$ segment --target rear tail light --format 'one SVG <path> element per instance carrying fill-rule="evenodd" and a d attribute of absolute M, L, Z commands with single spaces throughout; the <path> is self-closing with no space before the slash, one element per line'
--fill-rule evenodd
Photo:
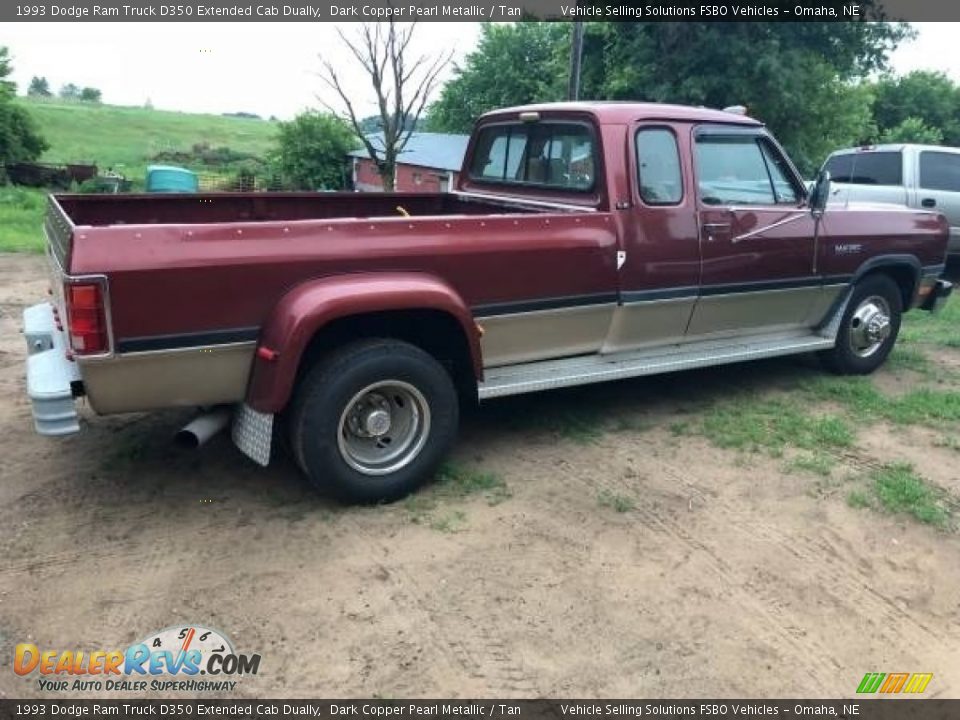
<path fill-rule="evenodd" d="M 101 354 L 110 352 L 105 305 L 105 286 L 101 281 L 68 283 L 64 286 L 67 316 L 67 324 L 71 349 L 78 356 Z"/>

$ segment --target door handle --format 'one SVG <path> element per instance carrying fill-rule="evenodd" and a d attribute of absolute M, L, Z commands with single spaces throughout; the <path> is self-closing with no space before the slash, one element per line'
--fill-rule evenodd
<path fill-rule="evenodd" d="M 924 198 L 921 202 L 921 206 L 925 208 L 932 208 L 936 206 L 936 200 L 933 198 Z"/>
<path fill-rule="evenodd" d="M 706 235 L 706 242 L 714 242 L 714 232 L 720 232 L 729 231 L 731 227 L 729 223 L 705 223 L 701 226 Z"/>

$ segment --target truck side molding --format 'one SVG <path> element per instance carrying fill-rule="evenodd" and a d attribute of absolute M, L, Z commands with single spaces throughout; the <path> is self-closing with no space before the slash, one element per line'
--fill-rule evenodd
<path fill-rule="evenodd" d="M 438 311 L 452 317 L 460 327 L 469 349 L 475 377 L 482 380 L 482 360 L 479 330 L 466 303 L 450 285 L 430 274 L 414 272 L 374 272 L 350 274 L 312 280 L 298 285 L 285 294 L 276 305 L 262 328 L 247 394 L 247 402 L 254 410 L 264 413 L 278 413 L 285 407 L 291 395 L 303 354 L 316 334 L 333 321 L 387 311 L 418 310 Z"/>

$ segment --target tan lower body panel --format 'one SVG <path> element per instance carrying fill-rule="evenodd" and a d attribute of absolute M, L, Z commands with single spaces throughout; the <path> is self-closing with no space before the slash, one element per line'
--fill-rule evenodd
<path fill-rule="evenodd" d="M 492 367 L 589 353 L 599 351 L 607 335 L 616 304 L 606 304 L 486 317 L 477 319 L 483 329 L 482 346 L 484 367 Z"/>
<path fill-rule="evenodd" d="M 101 414 L 141 411 L 163 407 L 212 405 L 242 401 L 245 397 L 256 343 L 247 343 L 122 354 L 109 358 L 79 361 L 87 397 L 93 409 Z"/>
<path fill-rule="evenodd" d="M 827 314 L 832 308 L 835 302 L 851 285 L 845 284 L 836 284 L 822 287 L 820 294 L 816 296 L 812 305 L 805 324 L 810 327 L 817 327 L 827 319 Z"/>
<path fill-rule="evenodd" d="M 823 318 L 842 286 L 825 287 L 811 287 L 736 293 L 700 297 L 693 312 L 687 332 L 687 338 L 719 337 L 731 334 L 788 330 L 814 326 Z"/>
<path fill-rule="evenodd" d="M 610 326 L 610 331 L 601 351 L 606 354 L 650 346 L 674 344 L 682 341 L 697 297 L 680 298 L 637 302 L 617 307 Z"/>

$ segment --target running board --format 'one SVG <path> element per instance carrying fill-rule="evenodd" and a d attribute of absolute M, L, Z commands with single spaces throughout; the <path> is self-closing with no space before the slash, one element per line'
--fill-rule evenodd
<path fill-rule="evenodd" d="M 831 326 L 825 334 L 805 333 L 782 333 L 704 341 L 604 355 L 599 354 L 486 369 L 484 381 L 478 387 L 479 398 L 484 399 L 613 380 L 629 378 L 829 349 L 835 345 L 835 331 Z"/>

